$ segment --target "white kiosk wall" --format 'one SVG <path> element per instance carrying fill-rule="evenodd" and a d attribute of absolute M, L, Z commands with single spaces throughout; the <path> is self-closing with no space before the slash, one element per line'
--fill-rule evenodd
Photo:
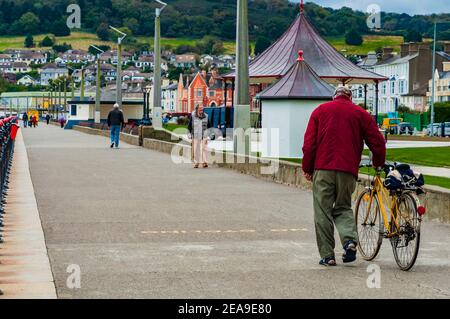
<path fill-rule="evenodd" d="M 304 137 L 311 114 L 318 106 L 329 101 L 321 100 L 269 99 L 262 101 L 262 126 L 263 130 L 262 137 L 262 157 L 277 158 L 303 158 L 302 148 Z M 278 134 L 275 133 L 278 128 Z"/>

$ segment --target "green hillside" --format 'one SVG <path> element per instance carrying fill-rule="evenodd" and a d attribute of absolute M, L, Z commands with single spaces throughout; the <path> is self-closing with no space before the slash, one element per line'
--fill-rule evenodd
<path fill-rule="evenodd" d="M 344 37 L 325 37 L 338 51 L 344 54 L 357 54 L 364 55 L 370 51 L 374 51 L 378 48 L 388 46 L 392 47 L 399 52 L 400 45 L 403 41 L 403 37 L 397 36 L 375 36 L 369 35 L 364 37 L 364 43 L 360 46 L 350 46 L 346 44 Z M 61 44 L 65 42 L 71 45 L 73 49 L 82 49 L 86 50 L 91 44 L 98 45 L 108 45 L 113 48 L 116 44 L 111 41 L 100 41 L 96 35 L 92 33 L 82 32 L 73 32 L 70 36 L 62 37 L 56 37 L 57 43 Z M 24 48 L 24 36 L 2 36 L 0 39 L 0 51 L 10 48 L 13 49 L 19 49 Z M 173 48 L 182 45 L 194 46 L 200 40 L 189 38 L 162 38 L 162 45 L 168 45 Z M 225 53 L 234 53 L 235 49 L 235 41 L 229 40 L 224 42 Z M 153 45 L 153 37 L 149 36 L 140 36 L 136 38 L 139 43 Z M 38 43 L 48 34 L 34 36 L 35 42 Z M 251 45 L 254 46 L 254 41 Z"/>

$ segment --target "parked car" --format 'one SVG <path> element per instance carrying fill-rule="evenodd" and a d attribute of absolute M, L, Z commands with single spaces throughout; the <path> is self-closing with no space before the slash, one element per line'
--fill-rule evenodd
<path fill-rule="evenodd" d="M 441 124 L 439 123 L 434 123 L 433 126 L 433 133 L 432 135 L 431 128 L 431 124 L 430 124 L 427 126 L 428 136 L 438 136 L 438 134 Z"/>
<path fill-rule="evenodd" d="M 406 134 L 413 135 L 414 129 L 414 127 L 408 122 L 403 122 L 398 125 L 398 130 L 400 135 Z"/>
<path fill-rule="evenodd" d="M 446 137 L 450 137 L 450 122 L 445 122 L 444 124 L 443 122 L 444 130 L 443 136 Z"/>

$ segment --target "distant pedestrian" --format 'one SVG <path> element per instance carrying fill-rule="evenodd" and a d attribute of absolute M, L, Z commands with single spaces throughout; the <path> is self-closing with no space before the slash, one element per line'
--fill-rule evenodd
<path fill-rule="evenodd" d="M 59 118 L 58 119 L 59 124 L 60 122 L 60 127 L 63 128 L 64 128 L 64 126 L 66 122 L 66 120 L 64 114 L 60 114 Z"/>
<path fill-rule="evenodd" d="M 27 128 L 28 124 L 28 115 L 25 111 L 22 116 L 22 117 L 24 128 Z"/>
<path fill-rule="evenodd" d="M 48 112 L 45 117 L 47 125 L 49 125 L 50 120 L 51 118 Z"/>
<path fill-rule="evenodd" d="M 109 112 L 107 120 L 108 127 L 110 128 L 111 134 L 110 132 L 111 143 L 110 147 L 114 149 L 114 146 L 119 149 L 120 135 L 121 130 L 125 123 L 124 118 L 123 112 L 119 109 L 119 104 L 115 103 L 117 104 L 114 104 L 113 110 Z"/>
<path fill-rule="evenodd" d="M 192 140 L 192 157 L 194 164 L 194 168 L 198 168 L 200 164 L 204 168 L 208 168 L 207 158 L 207 154 L 208 130 L 210 127 L 208 116 L 204 111 L 204 107 L 198 104 L 191 116 L 191 118 L 188 127 Z"/>
<path fill-rule="evenodd" d="M 386 146 L 384 138 L 370 114 L 362 108 L 352 103 L 352 93 L 347 87 L 339 87 L 335 92 L 334 101 L 321 105 L 312 113 L 305 136 L 303 150 L 304 155 L 302 165 L 305 178 L 313 183 L 313 193 L 315 225 L 317 243 L 321 257 L 320 264 L 326 266 L 336 266 L 335 249 L 334 224 L 339 232 L 342 245 L 344 249 L 343 262 L 348 263 L 356 260 L 356 249 L 358 242 L 356 225 L 351 206 L 351 196 L 355 189 L 358 176 L 359 167 L 365 142 L 373 153 L 373 166 L 382 167 L 385 163 Z"/>

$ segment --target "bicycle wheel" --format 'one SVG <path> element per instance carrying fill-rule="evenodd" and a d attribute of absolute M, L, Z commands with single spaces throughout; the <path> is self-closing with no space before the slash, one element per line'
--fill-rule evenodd
<path fill-rule="evenodd" d="M 372 197 L 370 190 L 366 190 L 359 195 L 355 209 L 355 218 L 359 240 L 358 249 L 363 259 L 367 261 L 371 261 L 376 258 L 380 250 L 383 238 L 383 222 L 381 216 L 379 203 L 376 196 Z"/>
<path fill-rule="evenodd" d="M 410 270 L 414 265 L 418 256 L 420 241 L 420 231 L 421 221 L 417 209 L 417 203 L 414 197 L 411 193 L 403 193 L 398 200 L 398 210 L 399 218 L 398 216 L 399 229 L 396 229 L 397 235 L 391 238 L 391 244 L 396 262 L 400 269 L 406 271 Z M 391 226 L 394 233 L 396 226 L 392 221 Z"/>

